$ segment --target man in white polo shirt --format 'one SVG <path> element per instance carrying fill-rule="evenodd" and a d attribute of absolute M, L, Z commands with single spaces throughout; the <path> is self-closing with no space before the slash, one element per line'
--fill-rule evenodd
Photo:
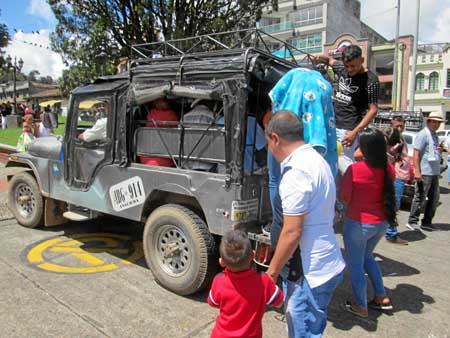
<path fill-rule="evenodd" d="M 342 282 L 345 264 L 333 228 L 336 193 L 334 178 L 329 166 L 322 156 L 314 150 L 311 145 L 305 144 L 303 137 L 303 124 L 291 111 L 280 111 L 273 115 L 266 128 L 265 132 L 269 148 L 276 160 L 281 163 L 282 176 L 279 189 L 283 213 L 283 226 L 275 250 L 275 254 L 266 273 L 275 281 L 281 274 L 285 298 L 285 311 L 288 328 L 289 337 L 321 337 L 326 326 L 327 308 L 335 289 Z M 294 265 L 295 257 L 299 247 L 301 259 Z M 289 271 L 297 268 L 296 272 Z"/>

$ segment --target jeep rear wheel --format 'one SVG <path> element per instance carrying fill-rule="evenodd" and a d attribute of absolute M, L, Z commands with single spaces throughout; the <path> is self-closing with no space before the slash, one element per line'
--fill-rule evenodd
<path fill-rule="evenodd" d="M 159 207 L 153 211 L 146 223 L 144 233 L 143 244 L 146 262 L 153 273 L 157 282 L 166 288 L 180 295 L 189 295 L 205 287 L 213 277 L 216 265 L 216 257 L 215 242 L 204 221 L 195 213 L 189 209 L 180 205 L 170 204 Z"/>
<path fill-rule="evenodd" d="M 8 197 L 9 207 L 19 224 L 29 228 L 33 228 L 41 226 L 44 224 L 44 201 L 35 178 L 30 173 L 21 173 L 13 177 L 9 183 Z"/>

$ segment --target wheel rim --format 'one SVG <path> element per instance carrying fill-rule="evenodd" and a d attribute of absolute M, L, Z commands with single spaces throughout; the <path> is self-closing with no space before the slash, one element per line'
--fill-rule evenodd
<path fill-rule="evenodd" d="M 174 277 L 179 277 L 188 271 L 192 261 L 192 248 L 189 244 L 188 238 L 180 227 L 172 225 L 163 225 L 157 232 L 155 237 L 156 241 L 154 243 L 155 247 L 153 251 L 157 253 L 157 260 L 159 265 L 166 273 Z"/>
<path fill-rule="evenodd" d="M 17 187 L 15 191 L 15 198 L 17 209 L 21 216 L 28 217 L 32 215 L 35 210 L 36 206 L 36 198 L 30 186 L 24 183 L 20 183 Z"/>

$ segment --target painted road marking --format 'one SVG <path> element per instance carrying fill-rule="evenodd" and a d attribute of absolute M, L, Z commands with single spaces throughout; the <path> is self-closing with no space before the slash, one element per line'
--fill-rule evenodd
<path fill-rule="evenodd" d="M 53 237 L 49 239 L 32 244 L 25 249 L 22 256 L 28 264 L 38 269 L 50 272 L 74 274 L 84 273 L 84 274 L 110 271 L 118 269 L 122 265 L 128 265 L 133 263 L 143 257 L 142 244 L 140 240 L 133 240 L 130 236 L 110 233 L 86 233 L 73 235 L 69 239 L 62 237 Z"/>

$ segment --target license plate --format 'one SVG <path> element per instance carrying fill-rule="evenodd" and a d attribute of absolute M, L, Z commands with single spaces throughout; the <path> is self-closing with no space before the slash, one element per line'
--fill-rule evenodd
<path fill-rule="evenodd" d="M 109 193 L 112 205 L 115 211 L 122 211 L 127 209 L 144 203 L 145 201 L 145 195 L 143 183 L 140 177 L 137 176 L 124 181 L 110 187 Z"/>

